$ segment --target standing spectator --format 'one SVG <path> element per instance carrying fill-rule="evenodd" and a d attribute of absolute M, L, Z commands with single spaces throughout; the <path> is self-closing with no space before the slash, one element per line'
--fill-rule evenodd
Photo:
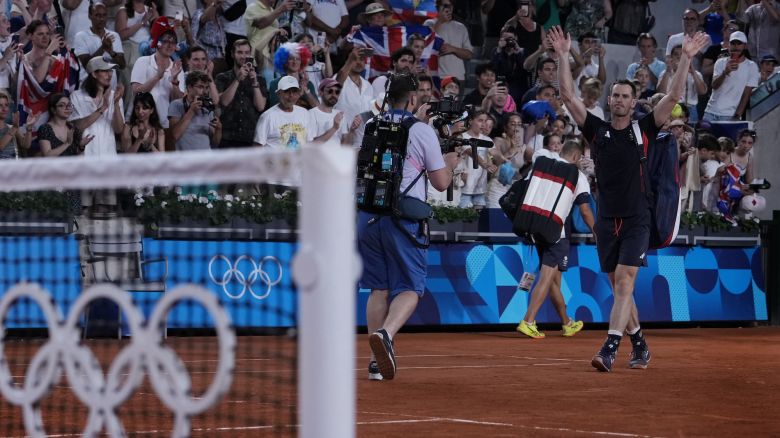
<path fill-rule="evenodd" d="M 496 71 L 494 66 L 488 62 L 477 66 L 475 70 L 475 73 L 477 77 L 477 87 L 469 94 L 465 96 L 463 102 L 470 105 L 481 106 L 490 89 L 493 87 L 496 81 Z M 458 80 L 458 87 L 460 84 L 460 80 Z M 445 87 L 443 80 L 442 87 Z M 453 79 L 457 79 L 454 76 Z"/>
<path fill-rule="evenodd" d="M 516 105 L 508 93 L 508 89 L 505 84 L 497 82 L 490 90 L 481 105 L 481 109 L 488 115 L 492 117 L 496 120 L 503 120 L 505 113 L 513 112 L 516 108 Z M 492 137 L 498 137 L 501 133 L 500 127 L 495 126 L 493 130 L 489 135 Z"/>
<path fill-rule="evenodd" d="M 408 36 L 407 41 L 407 46 L 414 54 L 416 62 L 412 73 L 419 74 L 428 74 L 428 59 L 423 57 L 426 45 L 425 39 L 422 35 L 414 33 Z"/>
<path fill-rule="evenodd" d="M 46 157 L 57 156 L 74 156 L 83 154 L 85 147 L 95 136 L 82 136 L 83 132 L 68 121 L 73 112 L 73 106 L 69 98 L 61 93 L 52 93 L 48 99 L 48 121 L 38 128 L 38 138 L 42 156 Z"/>
<path fill-rule="evenodd" d="M 498 43 L 498 47 L 492 57 L 491 63 L 496 67 L 497 75 L 505 78 L 510 94 L 515 101 L 520 101 L 530 85 L 529 82 L 530 78 L 523 66 L 524 61 L 522 48 L 519 45 L 514 34 L 510 32 L 504 32 Z"/>
<path fill-rule="evenodd" d="M 758 85 L 759 73 L 757 65 L 746 57 L 747 51 L 746 47 L 747 39 L 744 33 L 738 31 L 731 34 L 730 39 L 730 56 L 717 59 L 715 65 L 712 86 L 713 91 L 704 114 L 703 119 L 707 121 L 732 120 L 740 120 L 745 113 L 751 92 Z"/>
<path fill-rule="evenodd" d="M 543 26 L 545 30 L 547 30 L 552 27 L 561 25 L 560 14 L 560 9 L 567 6 L 570 0 L 535 0 L 536 17 L 535 21 Z"/>
<path fill-rule="evenodd" d="M 358 17 L 358 21 L 361 25 L 365 25 L 371 27 L 383 27 L 387 25 L 387 21 L 394 15 L 387 9 L 383 3 L 379 2 L 375 2 L 366 6 L 364 12 L 360 13 Z"/>
<path fill-rule="evenodd" d="M 582 101 L 587 111 L 600 119 L 605 120 L 605 114 L 598 101 L 603 94 L 603 85 L 597 78 L 589 78 L 583 82 L 581 87 Z M 640 69 L 640 72 L 647 69 Z M 564 140 L 561 136 L 561 142 Z"/>
<path fill-rule="evenodd" d="M 90 0 L 61 0 L 63 18 L 66 24 L 64 37 L 70 42 L 75 41 L 76 34 L 84 29 L 88 29 L 90 25 L 89 10 Z M 53 0 L 43 0 L 42 3 L 48 3 L 50 8 Z"/>
<path fill-rule="evenodd" d="M 213 74 L 214 64 L 209 60 L 205 49 L 198 46 L 192 46 L 187 49 L 182 58 L 182 67 L 185 72 L 185 81 L 181 81 L 179 88 L 182 93 L 186 92 L 186 87 L 185 83 L 187 74 L 191 71 L 197 70 L 205 73 L 211 78 L 209 94 L 214 102 L 219 101 L 219 93 L 214 81 Z"/>
<path fill-rule="evenodd" d="M 355 130 L 361 125 L 361 118 L 357 116 L 350 120 L 345 119 L 342 111 L 334 110 L 334 107 L 338 101 L 342 87 L 340 83 L 334 79 L 327 78 L 321 82 L 319 89 L 320 97 L 318 107 L 309 110 L 309 114 L 315 130 L 312 135 L 314 138 L 314 142 L 320 143 L 324 146 L 339 146 L 342 144 L 353 144 Z"/>
<path fill-rule="evenodd" d="M 489 181 L 486 203 L 487 208 L 500 208 L 499 200 L 510 188 L 515 176 L 524 165 L 524 156 L 525 146 L 523 142 L 523 133 L 521 116 L 516 113 L 507 113 L 503 119 L 504 123 L 500 125 L 501 136 L 493 138 L 494 147 L 488 150 L 491 162 L 498 168 L 497 176 Z"/>
<path fill-rule="evenodd" d="M 460 96 L 460 82 L 458 79 L 451 76 L 447 76 L 442 79 L 441 84 L 441 88 L 442 98 L 452 98 L 457 100 Z"/>
<path fill-rule="evenodd" d="M 274 148 L 297 149 L 313 140 L 316 128 L 307 110 L 295 104 L 301 96 L 301 90 L 297 79 L 292 76 L 284 76 L 279 80 L 276 92 L 278 96 L 278 103 L 262 114 L 256 126 L 254 140 L 255 146 L 265 146 Z"/>
<path fill-rule="evenodd" d="M 648 68 L 643 66 L 636 69 L 633 77 L 627 78 L 634 82 L 637 88 L 637 96 L 639 100 L 649 99 L 655 94 L 655 90 L 649 89 L 651 73 Z M 599 95 L 597 99 L 601 96 Z"/>
<path fill-rule="evenodd" d="M 222 142 L 219 148 L 242 147 L 248 147 L 253 145 L 254 129 L 260 116 L 267 104 L 267 93 L 264 79 L 256 74 L 256 66 L 249 62 L 251 48 L 247 40 L 238 40 L 234 43 L 232 56 L 234 60 L 234 65 L 232 69 L 216 76 L 217 88 L 220 93 L 219 100 L 220 105 L 223 109 L 221 116 L 223 128 Z"/>
<path fill-rule="evenodd" d="M 507 17 L 511 16 L 517 12 L 517 0 L 481 0 L 481 12 L 487 16 L 486 29 L 483 51 L 483 56 L 490 56 L 497 45 Z"/>
<path fill-rule="evenodd" d="M 220 144 L 222 133 L 222 126 L 214 111 L 213 102 L 211 108 L 204 104 L 205 98 L 209 97 L 209 85 L 211 78 L 202 72 L 196 70 L 187 74 L 186 83 L 187 90 L 185 96 L 172 102 L 169 109 L 168 114 L 171 138 L 175 141 L 175 151 L 208 150 Z"/>
<path fill-rule="evenodd" d="M 119 34 L 113 31 L 106 29 L 107 15 L 107 9 L 105 4 L 100 1 L 91 2 L 88 8 L 88 15 L 91 22 L 92 26 L 77 33 L 74 41 L 73 50 L 84 68 L 92 58 L 97 57 L 110 58 L 110 62 L 116 64 L 119 69 L 124 69 L 126 65 L 124 55 L 124 50 Z M 116 87 L 118 78 L 112 74 L 111 83 L 112 88 Z M 87 77 L 86 69 L 82 69 L 82 80 Z"/>
<path fill-rule="evenodd" d="M 777 70 L 778 62 L 777 58 L 772 55 L 766 55 L 761 58 L 760 63 L 760 74 L 759 85 L 767 81 Z"/>
<path fill-rule="evenodd" d="M 331 45 L 326 39 L 322 45 L 316 44 L 310 35 L 306 34 L 301 34 L 296 38 L 296 42 L 305 46 L 312 55 L 308 63 L 305 68 L 309 81 L 318 89 L 320 83 L 323 79 L 333 77 L 333 70 L 330 49 Z"/>
<path fill-rule="evenodd" d="M 152 37 L 151 46 L 158 49 L 153 55 L 143 56 L 136 61 L 131 74 L 131 82 L 134 93 L 143 92 L 150 92 L 154 97 L 162 126 L 168 129 L 168 109 L 171 101 L 182 97 L 182 93 L 179 87 L 180 82 L 184 80 L 181 61 L 175 61 L 171 58 L 177 46 L 177 38 L 172 25 L 166 17 L 159 17 L 153 25 L 151 33 Z"/>
<path fill-rule="evenodd" d="M 117 64 L 112 64 L 105 61 L 102 56 L 95 56 L 87 62 L 86 69 L 89 75 L 82 84 L 81 88 L 72 94 L 73 112 L 69 120 L 83 132 L 84 136 L 94 136 L 94 141 L 89 144 L 84 151 L 85 155 L 98 157 L 115 156 L 117 152 L 116 135 L 122 133 L 124 122 L 122 99 L 124 91 L 122 84 L 111 90 L 112 76 Z"/>
<path fill-rule="evenodd" d="M 466 183 L 462 190 L 459 206 L 461 208 L 473 207 L 479 209 L 486 207 L 487 181 L 488 173 L 495 174 L 498 168 L 489 161 L 488 149 L 482 148 L 478 148 L 478 152 L 476 157 L 472 157 L 472 149 L 469 147 L 464 147 L 462 153 L 464 157 L 466 172 Z M 463 139 L 468 139 L 474 138 L 492 142 L 492 139 L 481 132 L 484 128 L 484 124 L 487 118 L 486 112 L 482 110 L 476 110 L 469 113 L 469 130 L 461 135 Z M 473 163 L 476 159 L 478 166 L 474 170 Z"/>
<path fill-rule="evenodd" d="M 565 29 L 571 34 L 572 38 L 577 38 L 582 34 L 588 32 L 594 32 L 598 35 L 603 35 L 605 24 L 609 21 L 612 16 L 612 10 L 610 0 L 572 0 L 572 8 L 567 18 Z"/>
<path fill-rule="evenodd" d="M 15 113 L 12 117 L 12 123 L 9 125 L 6 121 L 11 111 L 12 100 L 9 94 L 5 91 L 0 90 L 0 159 L 15 159 L 19 158 L 19 148 L 29 148 L 28 137 L 19 130 L 19 112 Z"/>
<path fill-rule="evenodd" d="M 745 12 L 745 18 L 748 29 L 748 50 L 757 60 L 766 55 L 778 56 L 778 45 L 780 45 L 780 0 L 761 0 L 747 8 Z"/>
<path fill-rule="evenodd" d="M 125 67 L 121 73 L 120 77 L 125 87 L 125 91 L 124 102 L 131 102 L 133 92 L 130 80 L 133 66 L 141 55 L 139 44 L 146 42 L 151 38 L 150 29 L 150 25 L 159 17 L 156 8 L 146 5 L 145 0 L 127 0 L 124 7 L 119 9 L 116 16 L 116 25 L 115 29 L 121 39 L 125 62 Z"/>
<path fill-rule="evenodd" d="M 159 115 L 157 112 L 153 96 L 146 92 L 136 93 L 129 122 L 125 125 L 121 138 L 121 148 L 123 152 L 129 153 L 165 152 L 165 133 L 160 123 Z"/>
<path fill-rule="evenodd" d="M 693 37 L 699 30 L 699 24 L 700 16 L 699 12 L 692 8 L 688 8 L 684 12 L 682 19 L 683 32 L 671 35 L 668 39 L 665 52 L 665 56 L 670 56 L 673 48 L 678 45 L 682 45 L 685 36 Z M 707 46 L 701 50 L 701 54 L 712 44 L 711 39 L 707 35 L 708 41 Z"/>
<path fill-rule="evenodd" d="M 278 19 L 281 15 L 293 10 L 295 4 L 294 0 L 284 0 L 278 3 L 273 0 L 254 0 L 256 1 L 247 7 L 244 17 L 247 29 L 246 34 L 251 46 L 255 51 L 252 56 L 256 58 L 258 64 L 263 70 L 263 76 L 268 83 L 273 79 L 273 55 L 274 51 L 272 40 L 278 35 L 286 40 L 289 36 L 287 31 L 280 28 Z"/>
<path fill-rule="evenodd" d="M 374 96 L 374 90 L 370 83 L 362 77 L 362 73 L 365 68 L 365 58 L 361 57 L 359 47 L 355 47 L 351 52 L 345 64 L 336 75 L 336 80 L 343 85 L 342 91 L 337 104 L 335 108 L 344 112 L 346 120 L 351 120 L 354 116 L 370 110 L 370 103 Z"/>
<path fill-rule="evenodd" d="M 204 2 L 207 7 L 197 9 L 192 16 L 192 34 L 196 44 L 206 50 L 209 60 L 215 64 L 215 71 L 220 72 L 227 70 L 227 66 L 224 52 L 227 41 L 225 33 L 221 23 L 221 16 L 223 0 L 208 0 Z"/>
<path fill-rule="evenodd" d="M 319 32 L 323 32 L 330 43 L 336 43 L 339 37 L 349 26 L 349 14 L 344 0 L 315 1 L 313 3 L 311 12 L 307 16 L 307 23 L 309 27 L 309 34 L 312 38 L 316 38 Z"/>
<path fill-rule="evenodd" d="M 226 37 L 226 45 L 224 49 L 226 68 L 232 68 L 233 64 L 232 51 L 234 43 L 238 40 L 243 39 L 247 39 L 247 30 L 244 15 L 249 3 L 247 0 L 225 0 L 222 4 L 222 10 L 220 14 L 220 22 Z"/>
<path fill-rule="evenodd" d="M 690 123 L 695 124 L 699 119 L 697 107 L 698 103 L 698 96 L 706 94 L 708 89 L 701 73 L 695 70 L 691 64 L 686 79 L 685 90 L 679 103 L 688 109 L 689 119 Z M 675 71 L 678 67 L 681 56 L 682 46 L 678 46 L 673 49 L 667 69 L 661 74 L 659 82 L 658 91 L 664 93 L 668 93 L 670 83 Z"/>
<path fill-rule="evenodd" d="M 613 44 L 632 45 L 636 43 L 640 33 L 645 33 L 650 31 L 648 26 L 647 19 L 650 2 L 654 2 L 657 0 L 613 0 L 612 5 L 613 13 L 612 20 L 609 26 L 608 38 L 607 42 Z"/>
<path fill-rule="evenodd" d="M 470 60 L 473 55 L 473 49 L 471 45 L 467 28 L 461 22 L 453 21 L 452 12 L 453 8 L 451 0 L 437 0 L 436 2 L 439 13 L 438 20 L 434 28 L 435 32 L 445 41 L 439 51 L 439 74 L 442 76 L 450 75 L 456 77 L 461 80 L 465 80 L 465 66 L 464 61 Z"/>
<path fill-rule="evenodd" d="M 20 44 L 14 44 L 11 34 L 11 25 L 9 19 L 4 13 L 0 13 L 0 91 L 9 91 L 11 78 L 16 76 L 17 67 L 18 61 L 23 54 Z"/>
<path fill-rule="evenodd" d="M 307 109 L 318 106 L 316 94 L 316 90 L 309 79 L 304 66 L 308 65 L 311 54 L 306 46 L 298 43 L 283 43 L 277 50 L 274 56 L 274 66 L 277 72 L 282 75 L 296 77 L 299 84 L 303 85 L 301 100 L 296 104 Z M 269 105 L 275 105 L 278 101 L 278 96 L 276 90 L 279 79 L 275 79 L 268 85 L 269 93 Z"/>
<path fill-rule="evenodd" d="M 163 16 L 173 19 L 180 12 L 184 17 L 188 17 L 193 12 L 197 9 L 198 0 L 165 0 L 162 2 L 163 10 Z"/>
<path fill-rule="evenodd" d="M 392 71 L 387 75 L 376 76 L 371 84 L 374 90 L 374 95 L 384 92 L 387 84 L 388 76 L 394 74 L 411 73 L 415 64 L 415 56 L 412 50 L 405 47 L 402 47 L 391 54 Z"/>
<path fill-rule="evenodd" d="M 637 69 L 642 66 L 647 67 L 650 75 L 650 81 L 647 88 L 655 91 L 661 74 L 667 67 L 665 63 L 656 57 L 657 42 L 654 36 L 649 33 L 642 33 L 637 37 L 636 44 L 640 53 L 640 60 L 629 65 L 626 72 L 626 77 L 630 79 L 634 77 Z"/>
<path fill-rule="evenodd" d="M 521 0 L 518 4 L 518 6 L 511 18 L 506 21 L 501 30 L 501 33 L 508 31 L 514 33 L 516 40 L 526 56 L 535 51 L 541 45 L 545 38 L 545 30 L 534 20 L 535 14 L 535 8 L 530 0 Z"/>
<path fill-rule="evenodd" d="M 602 41 L 592 32 L 586 32 L 579 36 L 578 43 L 582 64 L 574 69 L 573 76 L 576 78 L 575 83 L 579 84 L 583 79 L 592 78 L 596 78 L 603 83 L 606 79 L 606 69 L 604 63 L 605 51 L 602 46 Z"/>

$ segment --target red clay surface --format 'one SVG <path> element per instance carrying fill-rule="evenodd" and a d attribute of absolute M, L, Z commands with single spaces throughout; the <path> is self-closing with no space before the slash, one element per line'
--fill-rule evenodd
<path fill-rule="evenodd" d="M 780 328 L 749 328 L 741 329 L 667 329 L 646 331 L 653 358 L 647 371 L 627 369 L 628 344 L 623 345 L 612 373 L 597 373 L 589 364 L 605 335 L 604 331 L 585 331 L 572 338 L 562 338 L 559 332 L 549 331 L 545 340 L 532 340 L 513 333 L 399 334 L 396 339 L 398 370 L 395 381 L 368 382 L 366 368 L 369 351 L 366 335 L 358 336 L 356 374 L 358 380 L 357 435 L 361 437 L 590 437 L 745 437 L 780 436 L 777 402 L 780 398 Z M 295 342 L 273 337 L 239 337 L 237 368 L 231 392 L 217 409 L 193 421 L 194 436 L 223 437 L 296 436 L 294 361 L 273 357 L 270 348 L 294 353 Z M 146 381 L 121 412 L 122 420 L 130 436 L 170 436 L 171 420 L 169 412 L 158 400 Z M 43 415 L 49 433 L 79 437 L 87 414 L 63 379 L 44 404 Z M 210 382 L 216 364 L 207 360 L 213 353 L 209 338 L 168 338 L 190 370 L 196 395 Z M 0 401 L 0 437 L 23 437 L 20 409 Z M 110 362 L 118 346 L 117 341 L 87 341 L 105 363 Z M 24 372 L 22 353 L 30 354 L 33 350 L 8 343 L 5 353 L 20 360 L 12 369 L 19 382 Z M 282 391 L 281 398 L 271 396 Z"/>

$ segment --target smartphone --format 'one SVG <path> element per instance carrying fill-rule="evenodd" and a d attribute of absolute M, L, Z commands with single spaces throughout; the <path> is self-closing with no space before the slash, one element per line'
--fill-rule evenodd
<path fill-rule="evenodd" d="M 359 50 L 361 51 L 359 52 L 361 57 L 372 57 L 374 54 L 374 50 L 370 48 L 364 48 Z"/>
<path fill-rule="evenodd" d="M 324 32 L 319 32 L 317 35 L 317 37 L 315 43 L 321 47 L 323 47 L 324 46 L 326 37 Z"/>
<path fill-rule="evenodd" d="M 12 37 L 12 44 L 19 44 L 20 39 L 20 35 L 16 34 L 15 33 Z"/>
<path fill-rule="evenodd" d="M 522 3 L 520 6 L 520 16 L 523 17 L 528 17 L 530 14 L 530 5 L 527 3 Z"/>
<path fill-rule="evenodd" d="M 254 66 L 254 58 L 252 57 L 247 57 L 244 62 L 250 64 Z"/>
<path fill-rule="evenodd" d="M 496 81 L 496 85 L 499 86 L 505 86 L 506 84 L 506 77 L 504 76 L 497 76 Z"/>
<path fill-rule="evenodd" d="M 64 30 L 63 26 L 57 25 L 54 31 L 55 35 L 64 35 Z"/>
<path fill-rule="evenodd" d="M 183 15 L 182 11 L 177 11 L 174 18 L 177 21 L 182 21 L 183 19 Z"/>

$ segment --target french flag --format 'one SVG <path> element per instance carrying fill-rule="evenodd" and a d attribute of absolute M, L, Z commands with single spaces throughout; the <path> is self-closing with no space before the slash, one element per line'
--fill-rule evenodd
<path fill-rule="evenodd" d="M 438 15 L 435 3 L 435 0 L 390 0 L 389 4 L 394 14 L 394 18 L 406 24 L 411 25 L 415 24 L 422 25 L 428 19 L 435 19 Z"/>
<path fill-rule="evenodd" d="M 389 72 L 392 68 L 391 56 L 393 52 L 407 45 L 408 36 L 416 33 L 425 37 L 426 44 L 421 61 L 427 68 L 432 76 L 438 76 L 438 62 L 439 52 L 444 42 L 442 38 L 436 35 L 429 27 L 417 25 L 409 25 L 407 26 L 379 27 L 362 27 L 353 34 L 351 38 L 353 43 L 357 46 L 370 48 L 374 50 L 374 56 L 370 59 L 368 77 L 372 78 Z"/>

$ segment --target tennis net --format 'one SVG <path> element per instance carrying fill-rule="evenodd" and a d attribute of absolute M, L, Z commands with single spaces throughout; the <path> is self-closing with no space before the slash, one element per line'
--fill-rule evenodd
<path fill-rule="evenodd" d="M 301 151 L 244 150 L 125 156 L 99 160 L 81 157 L 0 161 L 0 342 L 0 437 L 45 436 L 354 436 L 354 300 L 357 266 L 354 245 L 354 153 L 346 149 L 307 148 Z"/>

